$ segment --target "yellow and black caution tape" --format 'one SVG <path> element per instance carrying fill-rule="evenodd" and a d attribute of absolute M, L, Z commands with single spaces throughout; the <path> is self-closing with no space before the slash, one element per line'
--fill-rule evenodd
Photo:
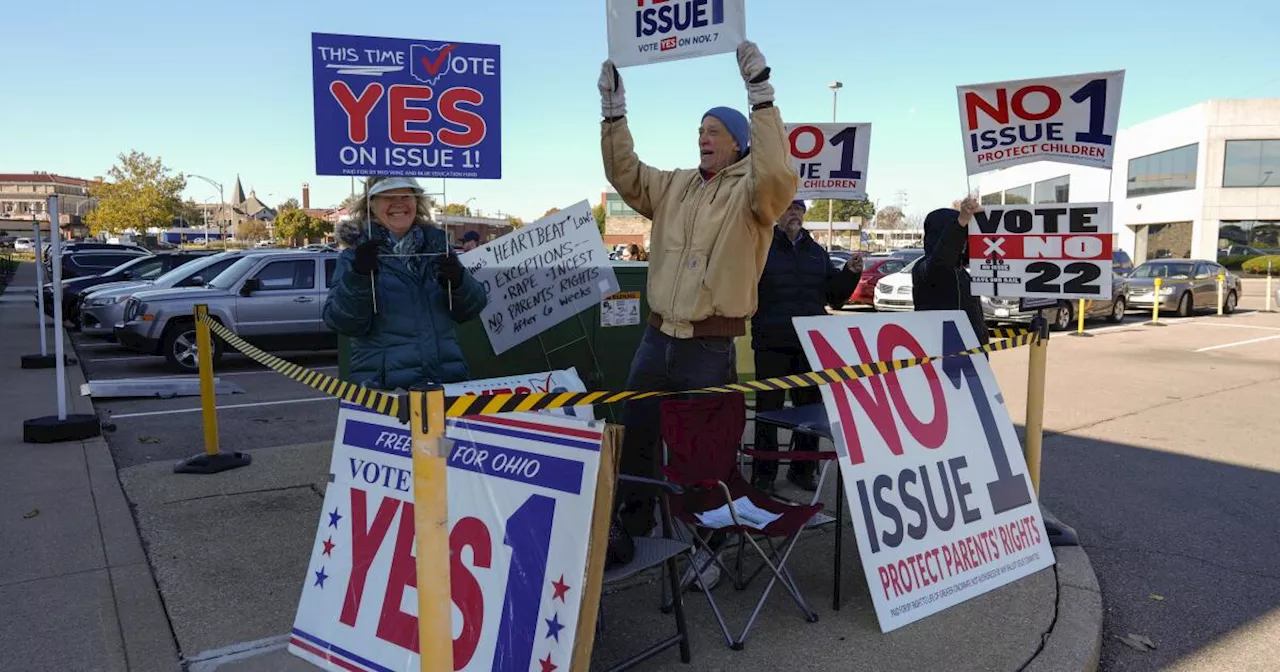
<path fill-rule="evenodd" d="M 395 417 L 399 416 L 400 402 L 398 396 L 353 384 L 306 368 L 271 355 L 248 343 L 217 321 L 206 317 L 203 321 L 208 325 L 210 331 L 238 351 L 257 362 L 278 373 L 326 394 L 363 407 L 374 412 Z"/>
<path fill-rule="evenodd" d="M 1002 328 L 991 330 L 991 336 L 997 339 L 986 345 L 944 355 L 867 363 L 787 376 L 684 391 L 558 392 L 516 394 L 472 395 L 445 398 L 446 417 L 456 417 L 545 410 L 687 394 L 774 391 L 818 386 L 870 377 L 919 366 L 950 357 L 970 356 L 1030 345 L 1041 338 L 1037 332 L 1023 329 Z M 396 395 L 363 387 L 308 369 L 271 355 L 248 343 L 215 320 L 204 318 L 212 333 L 243 354 L 278 373 L 326 394 L 384 415 L 399 417 L 402 404 Z"/>

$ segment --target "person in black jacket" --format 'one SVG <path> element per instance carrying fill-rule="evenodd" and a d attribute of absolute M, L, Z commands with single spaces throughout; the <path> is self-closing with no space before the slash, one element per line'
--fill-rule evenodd
<path fill-rule="evenodd" d="M 987 344 L 989 339 L 979 298 L 972 295 L 970 277 L 968 273 L 968 226 L 973 216 L 983 208 L 974 196 L 970 195 L 956 204 L 958 209 L 936 209 L 925 218 L 923 246 L 926 254 L 912 267 L 912 292 L 915 311 L 944 310 L 961 310 L 965 312 L 981 344 Z"/>
<path fill-rule="evenodd" d="M 842 307 L 858 284 L 862 270 L 862 258 L 854 256 L 841 268 L 834 267 L 826 250 L 814 241 L 802 225 L 806 207 L 804 201 L 794 201 L 777 221 L 764 270 L 758 285 L 758 309 L 751 321 L 752 342 L 757 380 L 809 372 L 810 367 L 792 322 L 792 317 L 825 315 L 827 306 Z M 799 462 L 790 464 L 787 479 L 802 489 L 812 491 L 816 489 L 816 463 Z M 754 466 L 753 483 L 759 489 L 771 492 L 776 474 L 777 462 L 761 461 Z M 756 393 L 756 411 L 776 410 L 783 407 L 786 391 L 761 391 Z M 756 423 L 755 446 L 758 450 L 777 450 L 777 428 Z M 822 402 L 818 387 L 790 389 L 791 401 L 796 406 Z M 811 436 L 796 435 L 795 450 L 817 451 L 817 439 Z"/>

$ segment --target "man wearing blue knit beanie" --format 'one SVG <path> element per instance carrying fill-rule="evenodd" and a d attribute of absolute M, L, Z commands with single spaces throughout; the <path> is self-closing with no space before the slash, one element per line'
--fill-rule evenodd
<path fill-rule="evenodd" d="M 792 202 L 799 180 L 791 166 L 783 120 L 773 103 L 774 93 L 765 59 L 756 45 L 746 40 L 737 48 L 737 60 L 751 110 L 751 121 L 730 107 L 713 107 L 702 117 L 698 132 L 699 168 L 665 171 L 644 164 L 637 156 L 627 122 L 624 86 L 612 61 L 604 61 L 598 84 L 602 103 L 601 149 L 606 178 L 628 205 L 652 222 L 647 293 L 650 315 L 648 326 L 632 362 L 626 390 L 688 390 L 737 382 L 735 337 L 745 335 L 746 321 L 757 312 L 757 288 L 773 238 L 773 224 Z M 628 402 L 621 468 L 632 475 L 653 476 L 659 421 L 656 399 Z M 619 493 L 624 527 L 631 535 L 642 534 L 653 524 L 647 493 L 620 483 Z"/>

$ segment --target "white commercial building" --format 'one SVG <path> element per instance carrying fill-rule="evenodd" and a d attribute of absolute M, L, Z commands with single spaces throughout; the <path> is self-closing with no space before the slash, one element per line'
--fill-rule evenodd
<path fill-rule="evenodd" d="M 1030 163 L 975 176 L 984 204 L 998 204 L 1113 201 L 1118 247 L 1130 253 L 1135 262 L 1164 257 L 1214 259 L 1222 248 L 1237 244 L 1263 249 L 1280 248 L 1280 99 L 1212 100 L 1118 131 L 1114 171 L 1046 162 Z"/>

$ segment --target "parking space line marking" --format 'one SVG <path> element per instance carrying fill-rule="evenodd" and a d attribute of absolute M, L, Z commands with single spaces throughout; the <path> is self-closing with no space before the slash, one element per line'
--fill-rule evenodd
<path fill-rule="evenodd" d="M 153 380 L 170 380 L 188 378 L 198 378 L 197 374 L 164 374 L 166 375 L 130 377 L 129 380 L 136 380 L 140 379 Z M 215 371 L 214 378 L 220 378 L 233 376 L 254 375 L 277 373 L 269 369 L 263 369 L 252 371 L 222 372 Z M 336 366 L 311 367 L 312 370 L 332 370 L 340 368 Z M 116 379 L 96 378 L 92 382 L 99 382 L 112 380 Z"/>
<path fill-rule="evenodd" d="M 218 411 L 224 410 L 288 404 L 294 404 L 325 401 L 337 401 L 336 397 L 315 397 L 311 398 L 249 403 L 216 406 Z M 192 408 L 120 414 L 114 414 L 110 416 L 110 420 L 177 414 L 201 412 L 201 407 Z"/>
<path fill-rule="evenodd" d="M 1192 351 L 1197 353 L 1210 351 L 1220 349 L 1261 342 L 1280 339 L 1280 335 L 1275 335 L 1271 336 L 1263 337 L 1235 342 L 1202 348 Z"/>
<path fill-rule="evenodd" d="M 108 362 L 122 362 L 129 361 L 150 360 L 154 361 L 158 358 L 154 356 L 136 356 L 114 357 L 90 359 L 86 361 L 93 363 Z"/>
<path fill-rule="evenodd" d="M 1205 326 L 1210 326 L 1228 328 L 1248 329 L 1274 331 L 1280 331 L 1280 327 L 1270 327 L 1253 325 L 1235 324 L 1229 324 L 1217 322 L 1203 321 L 1197 321 L 1196 323 Z"/>

